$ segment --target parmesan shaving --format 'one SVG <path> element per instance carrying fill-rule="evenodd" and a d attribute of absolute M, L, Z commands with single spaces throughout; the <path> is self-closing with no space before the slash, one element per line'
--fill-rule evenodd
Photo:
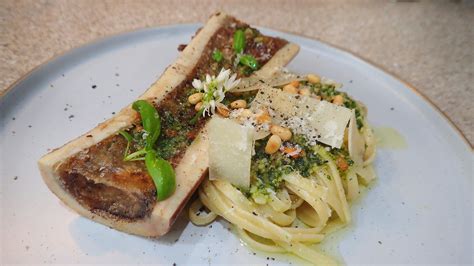
<path fill-rule="evenodd" d="M 306 135 L 310 144 L 313 145 L 319 142 L 326 144 L 334 148 L 340 148 L 343 142 L 344 131 L 351 117 L 352 113 L 350 109 L 330 103 L 326 101 L 322 101 L 309 97 L 295 94 L 291 94 L 278 89 L 274 89 L 266 85 L 260 84 L 258 93 L 252 104 L 251 108 L 254 112 L 258 110 L 267 109 L 274 123 L 290 128 L 294 133 Z"/>
<path fill-rule="evenodd" d="M 212 180 L 220 179 L 225 180 L 238 187 L 247 188 L 250 186 L 250 172 L 251 158 L 253 149 L 254 137 L 254 128 L 242 126 L 230 119 L 226 119 L 214 116 L 209 123 L 208 129 L 209 143 L 209 179 Z"/>

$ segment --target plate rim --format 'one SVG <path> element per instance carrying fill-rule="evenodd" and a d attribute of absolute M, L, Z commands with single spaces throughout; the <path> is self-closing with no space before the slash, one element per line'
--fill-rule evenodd
<path fill-rule="evenodd" d="M 256 25 L 256 27 L 260 29 L 269 30 L 295 36 L 309 40 L 318 42 L 333 49 L 344 52 L 357 59 L 375 68 L 392 77 L 414 93 L 431 107 L 436 112 L 441 115 L 444 119 L 457 134 L 471 151 L 471 153 L 474 149 L 474 144 L 469 141 L 464 133 L 444 111 L 430 99 L 427 95 L 410 83 L 401 78 L 399 75 L 394 73 L 377 63 L 357 53 L 340 46 L 320 39 L 316 37 L 311 37 L 302 33 L 297 33 L 290 30 L 284 30 L 265 27 Z M 119 32 L 99 37 L 85 43 L 74 46 L 52 56 L 46 60 L 30 69 L 1 91 L 0 92 L 0 103 L 4 100 L 6 96 L 12 92 L 17 86 L 43 67 L 52 63 L 63 56 L 67 56 L 75 50 L 90 47 L 110 40 L 111 39 L 134 33 L 150 31 L 156 30 L 160 31 L 172 28 L 199 27 L 203 25 L 203 23 L 175 23 L 173 24 L 168 24 L 146 27 Z"/>

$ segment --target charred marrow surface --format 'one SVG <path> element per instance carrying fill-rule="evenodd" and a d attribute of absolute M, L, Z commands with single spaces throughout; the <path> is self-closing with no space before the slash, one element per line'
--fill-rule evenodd
<path fill-rule="evenodd" d="M 113 218 L 131 220 L 138 220 L 150 215 L 156 202 L 156 190 L 152 180 L 148 174 L 143 161 L 124 161 L 123 158 L 127 142 L 121 135 L 117 134 L 107 138 L 86 150 L 72 156 L 59 165 L 60 181 L 62 186 L 83 206 L 96 214 Z M 192 85 L 193 78 L 203 79 L 206 74 L 217 75 L 222 68 L 230 69 L 240 77 L 245 77 L 251 74 L 253 70 L 236 62 L 238 56 L 233 47 L 233 37 L 236 30 L 244 30 L 246 45 L 243 52 L 254 57 L 262 67 L 279 50 L 288 43 L 284 40 L 262 35 L 259 31 L 233 18 L 227 22 L 212 36 L 198 62 L 184 81 L 170 92 L 160 102 L 153 102 L 161 117 L 162 134 L 154 146 L 160 155 L 175 167 L 179 164 L 183 154 L 196 137 L 208 119 L 202 117 L 195 123 L 189 122 L 195 117 L 197 112 L 188 101 L 188 96 L 196 92 Z M 127 130 L 136 140 L 131 147 L 132 152 L 141 149 L 140 142 L 143 131 L 138 120 Z M 215 53 L 220 53 L 220 60 L 216 60 Z"/>

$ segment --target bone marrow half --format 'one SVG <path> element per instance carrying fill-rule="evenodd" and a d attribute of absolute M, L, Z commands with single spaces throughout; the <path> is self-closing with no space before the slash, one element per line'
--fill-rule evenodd
<path fill-rule="evenodd" d="M 155 145 L 157 153 L 171 163 L 176 173 L 176 192 L 165 201 L 157 201 L 156 189 L 143 161 L 123 161 L 124 154 L 127 148 L 127 140 L 118 133 L 121 129 L 137 140 L 129 148 L 131 152 L 139 150 L 143 130 L 138 113 L 128 106 L 112 118 L 77 139 L 70 142 L 40 159 L 39 166 L 44 179 L 49 188 L 64 202 L 83 216 L 125 232 L 146 236 L 160 236 L 167 232 L 177 216 L 206 173 L 207 169 L 207 158 L 206 125 L 209 118 L 200 116 L 197 122 L 192 122 L 198 112 L 188 100 L 189 96 L 196 92 L 192 84 L 193 79 L 205 79 L 206 75 L 218 75 L 221 69 L 229 69 L 241 79 L 255 74 L 268 75 L 274 68 L 283 66 L 291 60 L 298 50 L 297 46 L 279 38 L 266 36 L 248 25 L 223 13 L 217 13 L 211 17 L 204 27 L 200 29 L 182 52 L 176 62 L 166 69 L 163 75 L 140 98 L 151 102 L 161 117 L 161 134 Z M 246 45 L 243 54 L 251 55 L 258 63 L 260 69 L 254 70 L 245 65 L 236 63 L 237 55 L 233 46 L 233 37 L 236 30 L 244 31 Z M 255 97 L 250 92 L 239 97 Z M 220 57 L 216 59 L 215 51 L 219 51 Z M 231 94 L 226 100 L 233 100 Z"/>

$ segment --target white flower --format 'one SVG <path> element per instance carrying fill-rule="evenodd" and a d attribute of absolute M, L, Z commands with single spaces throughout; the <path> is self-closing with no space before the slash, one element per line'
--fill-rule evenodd
<path fill-rule="evenodd" d="M 207 74 L 204 81 L 197 79 L 193 79 L 192 86 L 199 91 L 204 93 L 202 104 L 203 102 L 202 109 L 203 116 L 208 115 L 214 114 L 218 103 L 222 102 L 225 97 L 225 93 L 232 89 L 238 85 L 241 79 L 236 79 L 236 74 L 231 75 L 231 71 L 223 68 L 217 76 L 217 77 Z"/>

